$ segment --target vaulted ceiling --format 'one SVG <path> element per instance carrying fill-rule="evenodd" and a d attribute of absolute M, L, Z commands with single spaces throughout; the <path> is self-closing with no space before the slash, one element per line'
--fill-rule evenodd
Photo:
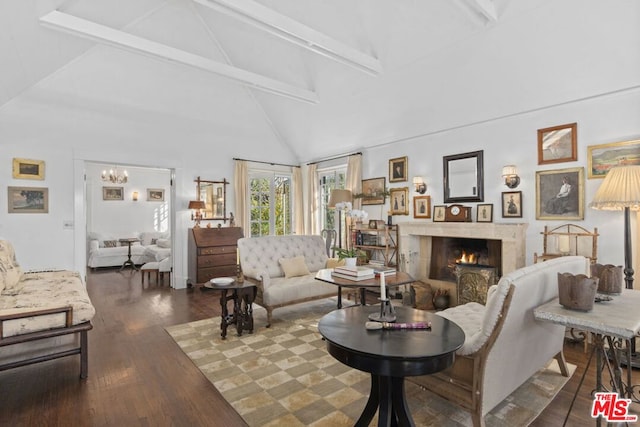
<path fill-rule="evenodd" d="M 362 148 L 382 145 L 557 104 L 586 95 L 584 87 L 595 93 L 637 84 L 637 57 L 629 59 L 623 47 L 613 46 L 595 59 L 585 51 L 606 32 L 619 32 L 619 38 L 637 37 L 638 31 L 628 28 L 638 17 L 627 17 L 608 2 L 589 2 L 589 14 L 574 7 L 581 1 L 527 0 L 34 0 L 1 0 L 0 9 L 0 137 L 30 140 L 44 134 L 71 133 L 73 138 L 135 140 L 143 147 L 171 140 L 196 147 L 208 140 L 214 143 L 269 144 L 285 149 L 294 161 L 307 161 Z M 616 61 L 621 70 L 615 81 L 597 82 L 598 71 L 609 61 Z M 566 31 L 567 17 L 572 17 L 579 28 Z M 629 1 L 616 0 L 620 8 L 628 6 Z"/>

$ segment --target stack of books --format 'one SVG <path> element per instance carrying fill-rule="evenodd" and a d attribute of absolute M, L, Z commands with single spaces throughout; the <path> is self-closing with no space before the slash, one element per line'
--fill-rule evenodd
<path fill-rule="evenodd" d="M 355 281 L 358 281 L 372 279 L 376 276 L 372 268 L 364 266 L 339 266 L 334 268 L 332 275 L 337 277 Z"/>
<path fill-rule="evenodd" d="M 381 272 L 384 272 L 386 277 L 387 276 L 392 275 L 396 273 L 396 269 L 394 267 L 386 266 L 385 267 L 384 261 L 371 259 L 369 262 L 367 266 L 374 270 L 374 274 L 377 278 L 379 276 Z"/>

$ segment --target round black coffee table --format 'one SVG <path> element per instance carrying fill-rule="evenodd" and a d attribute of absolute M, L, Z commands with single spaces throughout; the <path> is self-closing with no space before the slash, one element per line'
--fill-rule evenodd
<path fill-rule="evenodd" d="M 368 401 L 355 426 L 368 426 L 378 409 L 378 426 L 415 426 L 409 411 L 404 390 L 404 377 L 431 374 L 445 369 L 452 365 L 455 357 L 455 351 L 464 344 L 465 334 L 458 325 L 446 319 L 428 312 L 405 307 L 396 307 L 397 322 L 431 322 L 432 326 L 430 330 L 368 330 L 364 327 L 370 314 L 379 310 L 379 306 L 356 306 L 334 311 L 322 317 L 318 325 L 319 331 L 326 341 L 328 352 L 339 361 L 351 367 L 371 374 L 371 389 Z"/>

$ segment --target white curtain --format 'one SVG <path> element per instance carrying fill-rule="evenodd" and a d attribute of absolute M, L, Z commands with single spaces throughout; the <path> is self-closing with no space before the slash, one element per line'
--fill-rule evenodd
<path fill-rule="evenodd" d="M 346 176 L 345 187 L 353 193 L 351 194 L 358 194 L 362 192 L 361 186 L 362 174 L 362 155 L 360 154 L 349 155 Z M 354 209 L 361 209 L 361 198 L 353 199 L 352 205 Z"/>
<path fill-rule="evenodd" d="M 307 214 L 306 233 L 312 235 L 320 235 L 318 216 L 318 199 L 319 197 L 318 192 L 317 163 L 312 164 L 308 165 L 307 176 L 307 196 L 308 200 L 306 204 L 307 208 Z"/>
<path fill-rule="evenodd" d="M 247 207 L 248 191 L 248 165 L 246 161 L 239 160 L 235 160 L 234 181 L 235 209 L 235 217 L 236 225 L 242 227 L 243 233 L 245 237 L 250 237 L 250 220 Z"/>
<path fill-rule="evenodd" d="M 292 176 L 292 186 L 294 206 L 293 207 L 294 233 L 302 236 L 305 232 L 303 198 L 303 191 L 302 172 L 300 167 L 293 167 Z"/>

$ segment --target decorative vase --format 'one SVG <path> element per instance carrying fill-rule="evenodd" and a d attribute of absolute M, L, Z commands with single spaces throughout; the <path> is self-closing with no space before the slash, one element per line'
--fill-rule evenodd
<path fill-rule="evenodd" d="M 569 309 L 584 311 L 590 311 L 593 307 L 599 280 L 597 277 L 588 277 L 582 274 L 574 275 L 567 273 L 557 273 L 558 285 L 559 301 L 562 306 Z"/>
<path fill-rule="evenodd" d="M 620 295 L 622 291 L 623 275 L 623 266 L 616 266 L 609 264 L 605 265 L 599 264 L 591 264 L 591 276 L 600 278 L 599 280 L 597 291 L 603 293 L 616 295 Z"/>
<path fill-rule="evenodd" d="M 433 304 L 436 310 L 443 310 L 449 307 L 450 301 L 450 296 L 447 294 L 438 294 L 440 295 L 436 295 L 433 299 Z"/>
<path fill-rule="evenodd" d="M 357 257 L 351 257 L 349 258 L 345 258 L 345 265 L 348 266 L 356 266 L 357 264 Z"/>

